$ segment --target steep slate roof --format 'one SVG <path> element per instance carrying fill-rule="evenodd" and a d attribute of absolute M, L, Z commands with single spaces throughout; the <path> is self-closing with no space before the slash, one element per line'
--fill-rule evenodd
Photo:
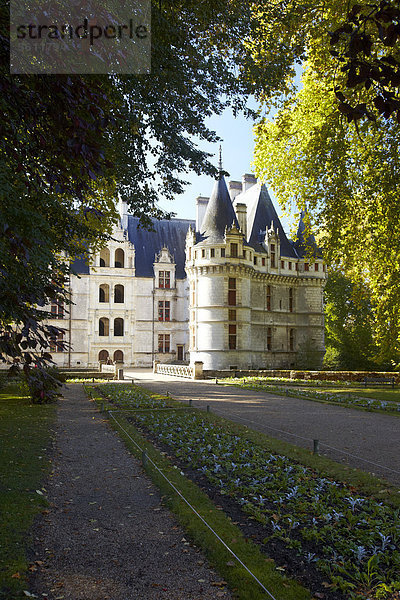
<path fill-rule="evenodd" d="M 194 229 L 196 221 L 175 219 L 167 220 L 152 220 L 153 226 L 155 231 L 149 231 L 138 227 L 139 219 L 131 215 L 127 215 L 124 219 L 123 225 L 128 233 L 128 238 L 135 248 L 135 262 L 136 276 L 143 277 L 154 277 L 153 264 L 156 256 L 165 245 L 174 257 L 176 264 L 176 278 L 180 279 L 184 279 L 186 275 L 184 267 L 186 257 L 185 252 L 186 237 L 190 224 Z"/>
<path fill-rule="evenodd" d="M 83 257 L 77 257 L 71 265 L 71 269 L 74 274 L 89 274 L 89 266 L 86 261 Z"/>
<path fill-rule="evenodd" d="M 290 240 L 288 240 L 267 190 L 263 184 L 255 184 L 246 191 L 237 195 L 234 201 L 234 205 L 241 203 L 247 204 L 247 235 L 248 243 L 258 251 L 262 250 L 261 242 L 264 240 L 266 230 L 271 227 L 271 222 L 273 222 L 275 231 L 279 229 L 280 244 L 282 256 L 291 257 L 296 257 L 296 253 Z"/>
<path fill-rule="evenodd" d="M 207 207 L 201 227 L 200 233 L 203 239 L 206 238 L 206 241 L 212 243 L 220 243 L 224 241 L 225 228 L 234 224 L 239 228 L 238 222 L 226 184 L 224 177 L 220 174 L 219 178 L 216 181 L 209 201 Z"/>
<path fill-rule="evenodd" d="M 310 254 L 314 257 L 322 257 L 321 251 L 318 247 L 313 234 L 311 233 L 306 237 L 306 226 L 304 220 L 306 213 L 305 211 L 301 211 L 296 240 L 294 243 L 294 247 L 296 251 L 300 258 L 303 258 Z"/>

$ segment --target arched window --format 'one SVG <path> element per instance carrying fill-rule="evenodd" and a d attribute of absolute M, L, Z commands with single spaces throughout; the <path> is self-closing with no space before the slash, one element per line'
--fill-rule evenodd
<path fill-rule="evenodd" d="M 118 268 L 123 268 L 124 266 L 124 251 L 120 248 L 115 251 L 115 267 Z"/>
<path fill-rule="evenodd" d="M 99 336 L 108 336 L 109 334 L 109 320 L 110 319 L 102 317 L 104 318 L 100 318 L 99 323 Z"/>
<path fill-rule="evenodd" d="M 109 267 L 110 265 L 110 253 L 108 248 L 103 248 L 100 252 L 100 267 Z"/>
<path fill-rule="evenodd" d="M 123 357 L 124 359 L 123 352 L 120 350 L 116 350 L 113 356 L 114 362 L 119 363 L 123 363 Z"/>
<path fill-rule="evenodd" d="M 124 286 L 122 285 L 116 285 L 114 289 L 114 302 L 117 303 L 123 303 L 124 301 Z"/>
<path fill-rule="evenodd" d="M 101 284 L 99 288 L 99 302 L 109 302 L 109 285 L 105 284 Z"/>
<path fill-rule="evenodd" d="M 123 336 L 124 334 L 123 330 L 124 328 L 124 320 L 121 318 L 117 318 L 115 319 L 114 320 L 114 336 Z"/>
<path fill-rule="evenodd" d="M 109 354 L 107 350 L 101 350 L 99 353 L 98 358 L 99 362 L 106 363 L 109 357 Z"/>

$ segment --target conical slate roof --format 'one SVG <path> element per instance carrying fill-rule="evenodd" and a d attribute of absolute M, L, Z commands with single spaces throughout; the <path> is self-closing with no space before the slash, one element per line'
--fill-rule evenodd
<path fill-rule="evenodd" d="M 233 223 L 239 230 L 239 225 L 226 184 L 224 177 L 220 174 L 219 178 L 216 180 L 205 214 L 201 227 L 200 233 L 202 237 L 207 239 L 207 242 L 214 243 L 220 243 L 224 241 L 225 228 L 230 227 Z"/>
<path fill-rule="evenodd" d="M 300 216 L 296 239 L 294 246 L 300 258 L 303 258 L 310 255 L 316 257 L 320 257 L 321 253 L 320 249 L 318 247 L 313 234 L 311 232 L 307 234 L 304 218 L 306 214 L 306 211 L 301 211 Z"/>
<path fill-rule="evenodd" d="M 290 242 L 287 238 L 267 189 L 264 184 L 257 183 L 244 192 L 235 197 L 235 204 L 242 203 L 246 204 L 247 208 L 247 238 L 250 245 L 258 250 L 263 250 L 260 246 L 265 237 L 265 233 L 271 226 L 272 222 L 275 230 L 279 229 L 281 252 L 282 256 L 291 257 L 295 257 L 296 255 Z"/>

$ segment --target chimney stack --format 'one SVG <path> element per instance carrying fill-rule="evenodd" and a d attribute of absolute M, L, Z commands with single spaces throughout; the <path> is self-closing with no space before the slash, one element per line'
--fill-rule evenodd
<path fill-rule="evenodd" d="M 257 179 L 254 174 L 244 174 L 242 177 L 242 192 L 245 192 L 251 187 L 257 183 Z"/>
<path fill-rule="evenodd" d="M 228 184 L 228 188 L 229 192 L 232 202 L 233 202 L 237 195 L 241 193 L 242 191 L 242 186 L 241 182 L 237 181 L 230 181 Z"/>
<path fill-rule="evenodd" d="M 244 236 L 247 241 L 247 208 L 246 204 L 242 203 L 238 203 L 235 205 L 235 209 L 239 225 L 241 230 L 244 235 Z"/>
<path fill-rule="evenodd" d="M 207 206 L 209 201 L 209 197 L 205 197 L 199 196 L 196 199 L 196 231 L 200 232 L 200 230 L 205 214 Z"/>

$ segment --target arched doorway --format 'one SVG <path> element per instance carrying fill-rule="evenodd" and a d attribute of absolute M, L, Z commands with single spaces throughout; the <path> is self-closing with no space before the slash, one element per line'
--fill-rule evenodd
<path fill-rule="evenodd" d="M 99 362 L 104 363 L 106 363 L 109 357 L 109 352 L 106 350 L 101 350 L 99 353 L 98 358 Z"/>
<path fill-rule="evenodd" d="M 120 350 L 116 350 L 114 353 L 113 358 L 115 363 L 123 363 L 124 356 L 122 351 Z"/>

